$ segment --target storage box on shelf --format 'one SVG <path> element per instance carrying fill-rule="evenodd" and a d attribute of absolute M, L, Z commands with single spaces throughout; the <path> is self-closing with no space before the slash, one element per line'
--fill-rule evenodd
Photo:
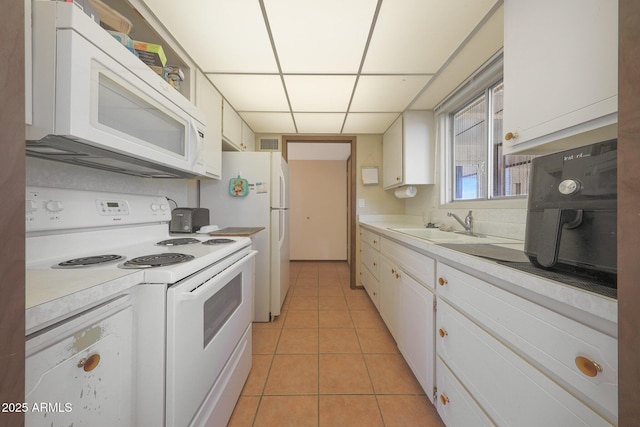
<path fill-rule="evenodd" d="M 617 425 L 617 339 L 607 335 L 440 262 L 437 267 L 438 279 L 437 331 L 436 344 L 438 356 L 483 410 L 499 425 L 591 425 Z M 442 403 L 438 408 L 443 417 L 452 410 Z M 539 413 L 539 407 L 546 407 L 544 414 Z M 438 392 L 447 393 L 439 388 Z"/>
<path fill-rule="evenodd" d="M 196 68 L 191 58 L 180 46 L 170 33 L 168 33 L 147 7 L 142 0 L 109 0 L 105 2 L 109 8 L 117 12 L 131 22 L 133 30 L 129 35 L 135 34 L 135 38 L 140 44 L 137 49 L 145 54 L 149 50 L 143 48 L 142 43 L 151 48 L 149 52 L 149 58 L 157 58 L 159 62 L 154 65 L 162 68 L 153 70 L 188 99 L 193 101 L 194 95 L 194 86 L 192 82 L 195 77 L 193 73 Z M 171 78 L 168 71 L 162 67 L 166 66 L 177 67 L 181 70 L 184 79 L 176 84 L 176 80 Z"/>
<path fill-rule="evenodd" d="M 505 0 L 504 39 L 504 150 L 505 154 L 522 152 L 535 154 L 552 152 L 615 138 L 617 134 L 617 45 L 618 5 L 617 1 L 575 0 L 556 2 L 549 0 L 531 2 L 526 0 Z"/>

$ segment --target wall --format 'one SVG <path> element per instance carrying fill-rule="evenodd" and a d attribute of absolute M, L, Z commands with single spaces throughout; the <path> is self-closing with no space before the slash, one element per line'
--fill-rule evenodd
<path fill-rule="evenodd" d="M 357 215 L 370 215 L 381 214 L 388 215 L 405 213 L 405 204 L 404 199 L 399 199 L 394 196 L 392 191 L 384 191 L 382 184 L 382 135 L 359 135 L 357 139 L 356 156 L 357 164 L 356 177 L 357 181 L 356 190 L 356 202 L 364 198 L 365 207 L 357 206 Z M 376 185 L 363 185 L 362 181 L 361 168 L 364 166 L 376 166 L 380 169 L 378 170 L 380 184 Z"/>
<path fill-rule="evenodd" d="M 347 199 L 347 169 L 345 160 L 289 160 L 290 174 L 290 231 L 290 249 L 291 259 L 298 260 L 347 260 L 347 224 L 348 220 Z"/>
<path fill-rule="evenodd" d="M 30 186 L 40 186 L 111 192 L 166 196 L 172 199 L 180 206 L 197 206 L 197 181 L 184 179 L 162 179 L 142 178 L 121 174 L 35 158 L 27 157 L 26 162 L 26 184 Z"/>

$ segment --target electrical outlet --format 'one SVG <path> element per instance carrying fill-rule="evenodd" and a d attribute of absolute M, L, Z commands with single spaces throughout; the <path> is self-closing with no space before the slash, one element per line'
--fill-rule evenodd
<path fill-rule="evenodd" d="M 364 208 L 365 206 L 365 200 L 364 198 L 360 198 L 358 202 L 358 206 L 361 208 Z"/>

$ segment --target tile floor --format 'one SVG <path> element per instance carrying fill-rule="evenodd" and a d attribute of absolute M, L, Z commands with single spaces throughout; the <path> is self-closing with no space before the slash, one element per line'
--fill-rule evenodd
<path fill-rule="evenodd" d="M 361 289 L 353 290 L 349 288 L 349 270 L 346 263 L 330 262 L 292 262 L 290 288 L 280 316 L 273 323 L 255 323 L 253 329 L 253 367 L 228 426 L 233 427 L 293 426 L 297 427 L 312 426 L 324 427 L 353 426 L 417 426 L 440 427 L 444 425 L 399 352 L 395 342 L 365 291 Z"/>

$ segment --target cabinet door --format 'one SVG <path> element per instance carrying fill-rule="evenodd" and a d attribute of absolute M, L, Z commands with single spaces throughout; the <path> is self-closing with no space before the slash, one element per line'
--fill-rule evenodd
<path fill-rule="evenodd" d="M 570 427 L 577 426 L 591 427 L 612 425 L 559 385 L 516 354 L 444 301 L 439 299 L 437 309 L 437 353 L 487 414 L 500 426 L 519 426 L 523 427 L 556 426 Z"/>
<path fill-rule="evenodd" d="M 398 347 L 430 400 L 433 400 L 434 370 L 434 312 L 433 308 L 434 294 L 403 271 L 399 270 L 400 282 L 397 295 L 397 315 Z"/>
<path fill-rule="evenodd" d="M 222 121 L 222 134 L 225 139 L 232 144 L 240 151 L 240 145 L 242 141 L 242 126 L 243 122 L 238 114 L 226 100 L 223 100 Z"/>
<path fill-rule="evenodd" d="M 459 382 L 439 357 L 436 357 L 436 379 L 437 397 L 434 403 L 441 418 L 447 427 L 490 426 L 494 425 L 476 402 Z"/>
<path fill-rule="evenodd" d="M 399 285 L 399 273 L 396 266 L 384 257 L 380 257 L 379 280 L 379 308 L 380 314 L 392 335 L 398 341 L 397 323 L 396 296 Z"/>
<path fill-rule="evenodd" d="M 222 112 L 222 97 L 201 71 L 196 71 L 196 106 L 204 112 L 206 119 L 207 133 L 205 136 L 204 158 L 205 168 L 205 173 L 209 176 L 216 178 L 220 178 L 221 174 L 221 155 L 222 151 L 221 142 Z"/>
<path fill-rule="evenodd" d="M 585 139 L 584 135 L 574 143 L 565 139 L 565 143 L 573 145 L 585 145 L 617 134 L 602 127 L 617 122 L 617 36 L 618 2 L 614 0 L 567 0 L 559 2 L 552 0 L 531 1 L 527 0 L 505 0 L 504 57 L 504 134 L 511 133 L 517 136 L 505 143 L 505 153 L 523 150 L 534 152 L 548 142 L 577 135 L 590 130 L 595 140 Z"/>
<path fill-rule="evenodd" d="M 403 181 L 403 118 L 401 115 L 391 126 L 383 136 L 383 186 L 386 189 L 402 185 Z"/>
<path fill-rule="evenodd" d="M 241 147 L 242 151 L 255 151 L 255 134 L 247 124 L 244 121 L 242 124 L 242 140 Z"/>
<path fill-rule="evenodd" d="M 133 311 L 130 305 L 111 315 L 100 314 L 107 305 L 72 319 L 26 342 L 25 401 L 30 408 L 25 414 L 25 425 L 31 426 L 70 425 L 101 426 L 131 426 L 135 402 L 132 398 L 133 385 L 132 378 L 132 335 Z"/>

